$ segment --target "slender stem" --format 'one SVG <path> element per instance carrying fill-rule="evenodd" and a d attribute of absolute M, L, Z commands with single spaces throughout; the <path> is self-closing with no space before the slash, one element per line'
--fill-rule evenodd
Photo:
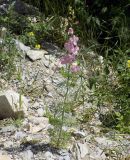
<path fill-rule="evenodd" d="M 62 129 L 64 121 L 64 120 L 65 106 L 66 102 L 69 89 L 69 82 L 70 78 L 69 74 L 70 66 L 68 66 L 68 76 L 66 82 L 66 89 L 67 87 L 64 100 L 62 110 L 62 116 L 61 114 L 62 118 L 61 116 L 62 120 L 61 118 L 61 124 L 59 133 L 57 142 L 57 146 L 61 145 L 60 144 L 60 140 L 62 133 Z"/>

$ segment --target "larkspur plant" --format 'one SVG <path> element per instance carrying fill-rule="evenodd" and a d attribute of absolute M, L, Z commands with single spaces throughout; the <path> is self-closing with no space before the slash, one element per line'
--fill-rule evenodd
<path fill-rule="evenodd" d="M 65 87 L 66 89 L 63 100 L 60 105 L 59 111 L 58 117 L 56 116 L 55 115 L 53 119 L 59 119 L 57 124 L 51 123 L 55 126 L 53 131 L 50 131 L 50 134 L 52 138 L 52 144 L 56 146 L 57 147 L 61 147 L 59 146 L 65 147 L 65 145 L 68 141 L 70 137 L 70 133 L 66 131 L 63 130 L 64 126 L 69 125 L 67 124 L 66 123 L 66 113 L 71 112 L 72 102 L 69 102 L 69 95 L 71 88 L 73 91 L 73 87 L 75 86 L 77 80 L 78 80 L 80 73 L 80 67 L 77 62 L 77 57 L 79 49 L 78 44 L 79 37 L 78 39 L 78 37 L 74 35 L 74 32 L 72 28 L 69 28 L 68 33 L 68 40 L 64 45 L 66 52 L 67 50 L 66 54 L 59 59 L 58 67 L 61 69 L 60 72 L 65 79 Z M 72 116 L 70 121 L 69 124 L 70 125 L 75 121 Z M 67 110 L 69 103 L 71 103 L 71 106 L 69 112 L 68 109 Z M 52 116 L 50 119 L 50 123 L 52 122 Z M 73 81 L 73 85 L 72 83 Z M 69 121 L 69 118 L 68 119 Z M 56 120 L 53 120 L 54 121 Z"/>

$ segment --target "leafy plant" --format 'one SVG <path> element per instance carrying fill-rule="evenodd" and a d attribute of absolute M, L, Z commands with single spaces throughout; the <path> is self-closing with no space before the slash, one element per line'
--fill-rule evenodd
<path fill-rule="evenodd" d="M 0 70 L 2 73 L 3 71 L 7 74 L 2 78 L 6 78 L 9 79 L 13 74 L 15 70 L 15 60 L 18 55 L 18 53 L 14 43 L 15 43 L 10 34 L 7 33 L 4 37 L 4 39 L 3 39 L 1 44 L 0 45 Z"/>

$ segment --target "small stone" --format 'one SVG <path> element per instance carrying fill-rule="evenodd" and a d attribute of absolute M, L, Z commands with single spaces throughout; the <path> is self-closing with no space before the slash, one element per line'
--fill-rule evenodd
<path fill-rule="evenodd" d="M 95 160 L 95 159 L 98 160 L 106 160 L 106 156 L 103 150 L 98 147 L 90 145 L 90 149 L 89 152 L 90 150 L 89 157 L 90 159 Z"/>
<path fill-rule="evenodd" d="M 20 131 L 18 132 L 16 132 L 15 135 L 15 139 L 19 140 L 27 136 L 26 135 L 24 132 Z"/>
<path fill-rule="evenodd" d="M 25 53 L 30 50 L 30 47 L 26 46 L 21 42 L 17 40 L 15 40 L 16 47 L 18 51 L 23 51 L 21 52 Z"/>
<path fill-rule="evenodd" d="M 54 160 L 54 157 L 52 153 L 48 151 L 44 154 L 45 159 L 48 160 Z"/>
<path fill-rule="evenodd" d="M 71 160 L 69 155 L 64 156 L 62 157 L 63 156 L 59 157 L 59 160 Z"/>
<path fill-rule="evenodd" d="M 38 109 L 39 108 L 39 104 L 40 103 L 36 102 L 31 106 L 31 108 Z"/>
<path fill-rule="evenodd" d="M 37 125 L 41 124 L 45 125 L 45 126 L 49 124 L 49 119 L 45 117 L 37 117 L 32 116 L 28 117 L 28 120 L 34 124 Z"/>
<path fill-rule="evenodd" d="M 7 155 L 0 155 L 0 160 L 11 160 L 11 158 Z"/>
<path fill-rule="evenodd" d="M 5 126 L 0 128 L 0 133 L 12 132 L 16 131 L 17 128 L 13 125 L 9 125 L 11 126 Z"/>
<path fill-rule="evenodd" d="M 34 126 L 30 125 L 30 132 L 34 134 L 35 133 L 37 133 L 43 130 L 44 129 L 42 125 L 36 126 Z"/>
<path fill-rule="evenodd" d="M 30 150 L 26 150 L 28 151 L 24 151 L 23 154 L 23 160 L 32 160 L 34 157 L 33 152 Z"/>
<path fill-rule="evenodd" d="M 80 131 L 75 131 L 73 134 L 78 137 L 82 138 L 86 136 L 86 134 L 84 132 Z"/>
<path fill-rule="evenodd" d="M 74 157 L 76 158 L 76 156 L 78 160 L 86 160 L 88 157 L 89 151 L 89 147 L 86 143 L 82 143 L 78 142 L 79 143 L 75 143 L 72 149 L 72 153 L 74 153 Z"/>
<path fill-rule="evenodd" d="M 79 151 L 80 149 L 80 154 L 81 158 L 85 158 L 85 156 L 89 153 L 87 144 L 83 143 L 78 143 Z"/>
<path fill-rule="evenodd" d="M 13 147 L 13 142 L 11 141 L 6 141 L 4 144 L 5 149 L 6 148 L 10 148 Z"/>
<path fill-rule="evenodd" d="M 43 58 L 45 53 L 46 55 L 48 52 L 44 50 L 28 50 L 27 53 L 26 53 L 29 58 L 33 61 L 35 61 Z"/>
<path fill-rule="evenodd" d="M 44 110 L 41 108 L 40 107 L 37 111 L 39 117 L 43 117 L 44 113 L 45 115 L 45 110 Z"/>
<path fill-rule="evenodd" d="M 103 148 L 107 148 L 107 147 L 119 145 L 118 144 L 116 141 L 113 141 L 105 137 L 96 137 L 94 138 L 95 140 L 98 144 L 100 146 Z"/>
<path fill-rule="evenodd" d="M 49 67 L 51 63 L 49 60 L 44 60 L 44 63 L 45 67 L 49 68 Z"/>

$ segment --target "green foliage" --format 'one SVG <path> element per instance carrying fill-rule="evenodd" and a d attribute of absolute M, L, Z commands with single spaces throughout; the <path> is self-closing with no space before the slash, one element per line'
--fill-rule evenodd
<path fill-rule="evenodd" d="M 50 129 L 49 134 L 50 132 L 51 140 L 51 144 L 55 147 L 59 147 L 66 148 L 67 146 L 68 141 L 70 140 L 71 134 L 70 133 L 63 130 L 62 129 L 60 137 L 59 139 L 59 135 L 60 129 L 56 127 L 54 129 Z"/>
<path fill-rule="evenodd" d="M 101 106 L 105 106 L 110 110 L 101 118 L 102 120 L 104 125 L 115 128 L 125 133 L 130 133 L 130 106 L 130 87 L 129 89 L 130 83 L 130 70 L 127 64 L 127 60 L 128 60 L 127 54 L 123 51 L 119 49 L 120 50 L 116 50 L 113 52 L 113 56 L 107 58 L 103 65 L 103 69 L 101 72 L 101 68 L 98 75 L 95 74 L 95 80 L 93 81 L 93 85 L 95 85 L 95 96 L 98 97 L 98 103 L 99 107 Z M 118 52 L 118 57 L 117 55 Z"/>
<path fill-rule="evenodd" d="M 0 20 L 1 24 L 0 25 L 6 27 L 9 31 L 18 35 L 23 33 L 24 31 L 28 26 L 29 21 L 28 20 L 26 16 L 22 15 L 20 15 L 16 12 L 14 10 L 13 4 L 11 4 L 8 9 L 6 14 L 2 15 L 1 17 L 0 15 Z"/>
<path fill-rule="evenodd" d="M 6 72 L 6 76 L 2 77 L 5 78 L 9 79 L 13 74 L 16 68 L 15 67 L 15 60 L 18 55 L 18 53 L 15 47 L 14 41 L 11 37 L 11 35 L 7 33 L 7 35 L 6 33 L 4 37 L 1 38 L 4 38 L 1 44 L 0 45 L 0 71 L 2 72 Z"/>
<path fill-rule="evenodd" d="M 70 132 L 69 133 L 67 128 L 70 127 L 71 127 L 77 124 L 77 123 L 76 119 L 72 116 L 69 116 L 73 113 L 71 113 L 73 106 L 72 106 L 74 102 L 64 104 L 66 103 L 63 102 L 61 103 L 56 106 L 55 107 L 53 111 L 54 112 L 48 112 L 46 116 L 50 119 L 49 120 L 50 124 L 52 124 L 54 128 L 50 129 L 49 131 L 51 138 L 51 144 L 56 147 L 61 147 L 65 148 L 71 137 L 71 133 Z M 64 130 L 63 128 L 65 127 L 66 129 Z"/>
<path fill-rule="evenodd" d="M 90 122 L 94 116 L 94 115 L 96 111 L 96 109 L 92 108 L 87 108 L 89 109 L 85 109 L 83 114 L 80 116 L 82 116 L 80 120 L 79 118 L 80 122 L 85 123 Z"/>

